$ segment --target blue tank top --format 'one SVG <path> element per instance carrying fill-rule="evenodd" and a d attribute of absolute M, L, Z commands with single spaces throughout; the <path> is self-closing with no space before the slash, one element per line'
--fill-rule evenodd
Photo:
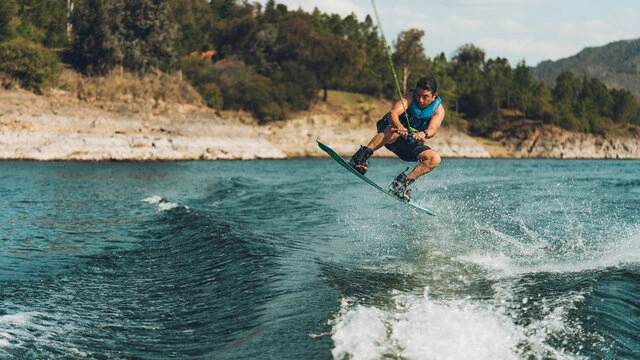
<path fill-rule="evenodd" d="M 421 131 L 426 130 L 435 111 L 442 102 L 440 96 L 436 96 L 436 98 L 433 102 L 423 109 L 419 108 L 415 99 L 415 89 L 413 89 L 414 93 L 414 100 L 407 111 L 409 116 L 409 119 L 411 126 Z"/>

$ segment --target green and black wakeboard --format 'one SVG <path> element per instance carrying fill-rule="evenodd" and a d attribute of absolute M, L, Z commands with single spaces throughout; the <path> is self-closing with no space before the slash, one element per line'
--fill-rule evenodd
<path fill-rule="evenodd" d="M 361 179 L 375 188 L 398 201 L 411 206 L 422 211 L 426 212 L 428 215 L 435 216 L 435 214 L 429 210 L 419 205 L 397 196 L 389 191 L 383 188 L 373 181 L 367 177 L 361 174 L 356 170 L 346 161 L 332 149 L 319 141 L 317 141 L 319 147 L 333 158 L 337 162 L 342 166 Z"/>

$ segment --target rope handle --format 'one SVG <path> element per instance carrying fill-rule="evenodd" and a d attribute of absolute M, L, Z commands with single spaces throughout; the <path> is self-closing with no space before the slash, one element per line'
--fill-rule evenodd
<path fill-rule="evenodd" d="M 422 132 L 417 131 L 419 132 L 412 131 L 415 129 L 408 129 L 407 131 L 406 129 L 407 135 L 407 140 L 412 144 L 413 136 L 418 135 L 420 143 L 421 142 L 426 142 L 426 137 L 422 135 Z M 391 131 L 400 134 L 405 131 L 399 130 L 393 127 L 392 126 Z M 409 135 L 413 135 L 410 138 Z"/>

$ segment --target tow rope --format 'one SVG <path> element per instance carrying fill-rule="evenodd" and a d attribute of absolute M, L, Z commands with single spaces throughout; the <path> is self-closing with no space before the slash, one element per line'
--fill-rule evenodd
<path fill-rule="evenodd" d="M 405 104 L 403 100 L 403 96 L 402 91 L 400 87 L 397 75 L 387 44 L 386 38 L 383 31 L 382 26 L 375 2 L 375 0 L 371 0 L 372 5 L 378 26 L 383 43 L 383 47 L 389 64 L 393 75 L 396 87 L 403 109 L 405 117 L 407 120 L 407 127 L 410 133 L 417 133 L 420 131 L 412 127 L 409 118 Z"/>

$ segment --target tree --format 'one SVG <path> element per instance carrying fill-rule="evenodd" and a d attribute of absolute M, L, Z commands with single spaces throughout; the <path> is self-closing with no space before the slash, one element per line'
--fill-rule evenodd
<path fill-rule="evenodd" d="M 287 14 L 289 15 L 279 24 L 277 42 L 279 44 L 274 55 L 277 59 L 286 59 L 291 60 L 299 58 L 299 52 L 302 51 L 309 42 L 314 29 L 309 16 L 298 11 Z"/>
<path fill-rule="evenodd" d="M 487 112 L 487 99 L 483 92 L 484 88 L 481 71 L 484 64 L 484 59 L 485 55 L 484 51 L 476 47 L 472 44 L 465 44 L 457 49 L 452 59 L 450 73 L 456 84 L 458 102 L 457 107 L 461 115 L 473 118 L 476 118 Z"/>
<path fill-rule="evenodd" d="M 280 99 L 283 105 L 292 111 L 304 110 L 309 109 L 310 101 L 316 97 L 320 87 L 317 81 L 315 73 L 299 62 L 293 61 L 284 61 L 278 68 L 271 79 L 279 87 Z"/>
<path fill-rule="evenodd" d="M 498 58 L 487 61 L 483 69 L 485 79 L 484 82 L 486 87 L 485 94 L 487 94 L 494 116 L 501 117 L 501 109 L 504 107 L 510 108 L 509 100 L 513 81 L 513 72 L 507 59 L 498 57 Z"/>
<path fill-rule="evenodd" d="M 586 75 L 583 79 L 583 86 L 580 95 L 580 102 L 581 118 L 588 120 L 588 128 L 585 130 L 594 133 L 604 133 L 606 127 L 605 122 L 611 120 L 614 102 L 606 85 L 599 80 L 594 78 L 587 80 Z"/>
<path fill-rule="evenodd" d="M 26 38 L 35 42 L 40 43 L 48 47 L 63 47 L 67 46 L 69 39 L 67 32 L 68 10 L 67 12 L 68 0 L 51 0 L 47 1 L 37 0 L 21 0 L 19 3 L 20 7 L 18 13 L 21 21 L 18 30 L 21 35 Z"/>
<path fill-rule="evenodd" d="M 456 95 L 457 102 L 456 107 L 460 115 L 471 118 L 476 118 L 482 116 L 487 110 L 487 100 L 485 94 L 483 93 L 484 85 L 481 72 L 484 62 L 484 51 L 471 44 L 467 44 L 458 48 L 452 59 L 449 72 L 456 85 Z"/>
<path fill-rule="evenodd" d="M 0 0 L 0 42 L 5 41 L 13 37 L 13 29 L 11 25 L 11 21 L 12 21 L 17 12 L 17 5 L 15 0 Z"/>
<path fill-rule="evenodd" d="M 168 2 L 169 10 L 167 15 L 170 21 L 175 24 L 196 23 L 200 23 L 207 19 L 211 15 L 213 10 L 208 1 L 204 0 L 169 0 Z"/>
<path fill-rule="evenodd" d="M 167 16 L 169 22 L 172 26 L 177 28 L 174 45 L 174 50 L 177 57 L 185 56 L 195 51 L 205 51 L 213 49 L 212 38 L 214 18 L 214 13 L 212 8 L 206 0 L 169 0 L 169 10 Z"/>
<path fill-rule="evenodd" d="M 532 106 L 533 98 L 534 85 L 531 71 L 523 60 L 517 63 L 517 65 L 513 75 L 513 103 L 516 108 L 522 112 L 524 117 L 526 117 Z"/>
<path fill-rule="evenodd" d="M 255 34 L 261 29 L 259 20 L 255 15 L 257 11 L 256 7 L 252 4 L 244 3 L 241 5 L 233 5 L 233 0 L 229 5 L 227 1 L 216 1 L 220 4 L 214 6 L 215 1 L 211 3 L 221 17 L 220 21 L 215 24 L 213 38 L 215 49 L 219 52 L 219 56 L 223 58 L 233 56 L 237 57 L 250 64 L 252 63 L 248 57 L 248 52 L 252 45 L 255 38 Z"/>
<path fill-rule="evenodd" d="M 532 90 L 531 106 L 530 107 L 531 115 L 538 119 L 542 120 L 545 123 L 550 122 L 553 115 L 553 96 L 549 87 L 543 82 L 541 81 L 534 84 Z"/>
<path fill-rule="evenodd" d="M 70 42 L 72 38 L 72 30 L 71 17 L 73 10 L 74 6 L 74 2 L 71 0 L 67 0 L 66 13 L 66 32 L 67 42 Z"/>
<path fill-rule="evenodd" d="M 454 56 L 453 60 L 458 63 L 461 63 L 473 69 L 481 70 L 483 65 L 484 65 L 485 53 L 483 50 L 470 43 L 458 47 Z"/>
<path fill-rule="evenodd" d="M 423 62 L 426 58 L 421 40 L 424 35 L 424 31 L 416 29 L 411 29 L 406 31 L 402 31 L 398 36 L 395 46 L 395 50 L 392 56 L 394 64 L 401 70 L 402 78 L 402 87 L 403 93 L 407 93 L 407 83 L 413 69 L 415 69 L 419 63 Z"/>
<path fill-rule="evenodd" d="M 582 90 L 580 96 L 581 101 L 585 110 L 598 115 L 608 117 L 612 117 L 614 101 L 606 85 L 599 80 L 594 78 L 588 80 L 584 77 Z"/>
<path fill-rule="evenodd" d="M 352 74 L 351 79 L 347 84 L 343 84 L 344 89 L 350 91 L 369 94 L 375 96 L 382 97 L 385 83 L 391 84 L 394 80 L 388 66 L 388 62 L 382 40 L 379 36 L 376 28 L 371 17 L 368 14 L 363 22 L 359 23 L 353 14 L 344 18 L 342 27 L 344 31 L 346 39 L 354 43 L 360 50 L 364 52 L 365 60 L 362 70 Z M 397 96 L 397 91 L 392 90 L 390 96 Z"/>
<path fill-rule="evenodd" d="M 268 0 L 264 10 L 263 18 L 265 23 L 274 24 L 278 24 L 286 14 L 287 14 L 288 10 L 286 6 L 281 4 L 276 4 L 274 0 Z"/>
<path fill-rule="evenodd" d="M 159 67 L 172 65 L 174 58 L 172 47 L 174 32 L 168 20 L 168 4 L 166 0 L 83 0 L 78 3 L 73 12 L 72 21 L 74 36 L 73 44 L 71 53 L 77 68 L 88 74 L 100 75 L 105 74 L 116 66 L 122 66 L 129 71 L 140 72 L 147 72 Z"/>
<path fill-rule="evenodd" d="M 613 119 L 616 123 L 622 124 L 629 123 L 640 123 L 638 103 L 636 101 L 632 93 L 625 89 L 613 89 L 611 92 L 611 96 L 614 102 L 612 111 Z"/>
<path fill-rule="evenodd" d="M 579 98 L 582 86 L 580 79 L 576 78 L 571 71 L 563 71 L 556 79 L 556 84 L 552 92 L 554 105 L 554 110 L 556 117 L 556 122 L 563 128 L 574 131 L 588 131 L 588 125 L 578 117 L 576 117 L 576 113 L 579 109 Z"/>
<path fill-rule="evenodd" d="M 210 5 L 213 10 L 215 14 L 217 14 L 218 19 L 226 18 L 230 16 L 232 11 L 236 6 L 236 0 L 211 0 Z"/>
<path fill-rule="evenodd" d="M 313 42 L 311 48 L 310 57 L 305 61 L 315 72 L 317 78 L 323 89 L 323 101 L 327 101 L 328 89 L 332 87 L 336 88 L 348 81 L 354 73 L 358 72 L 364 64 L 364 53 L 358 50 L 353 43 L 332 35 L 321 35 L 313 38 Z"/>
<path fill-rule="evenodd" d="M 175 32 L 168 20 L 168 13 L 169 9 L 167 0 L 126 0 L 120 14 L 121 18 L 121 25 L 116 33 L 119 40 L 119 47 L 122 54 L 122 66 L 131 71 L 141 73 L 147 72 L 153 69 L 158 69 L 162 66 L 167 67 L 174 63 L 173 42 Z"/>
<path fill-rule="evenodd" d="M 348 35 L 357 39 L 359 35 L 354 29 L 353 16 L 347 16 L 344 21 L 338 14 L 327 15 L 320 13 L 316 7 L 312 15 L 313 32 L 311 34 L 311 41 L 306 45 L 308 49 L 302 52 L 303 56 L 299 59 L 308 67 L 316 73 L 316 77 L 323 90 L 323 101 L 327 101 L 328 89 L 339 89 L 348 86 L 354 75 L 362 70 L 366 62 L 366 53 L 358 47 L 355 42 L 348 40 Z"/>
<path fill-rule="evenodd" d="M 74 66 L 82 72 L 91 75 L 103 75 L 107 73 L 117 64 L 121 63 L 122 57 L 117 37 L 113 30 L 120 26 L 115 20 L 119 18 L 119 14 L 112 2 L 100 0 L 81 0 L 74 9 L 71 19 L 74 37 L 72 43 L 71 55 Z"/>
<path fill-rule="evenodd" d="M 365 61 L 364 52 L 358 49 L 352 42 L 329 33 L 324 34 L 316 29 L 314 25 L 322 27 L 320 20 L 299 11 L 289 14 L 287 19 L 280 24 L 277 35 L 277 48 L 274 54 L 273 60 L 279 63 L 286 60 L 298 62 L 316 74 L 317 83 L 321 85 L 323 92 L 323 101 L 327 101 L 328 89 L 346 86 L 353 75 L 361 70 Z"/>

